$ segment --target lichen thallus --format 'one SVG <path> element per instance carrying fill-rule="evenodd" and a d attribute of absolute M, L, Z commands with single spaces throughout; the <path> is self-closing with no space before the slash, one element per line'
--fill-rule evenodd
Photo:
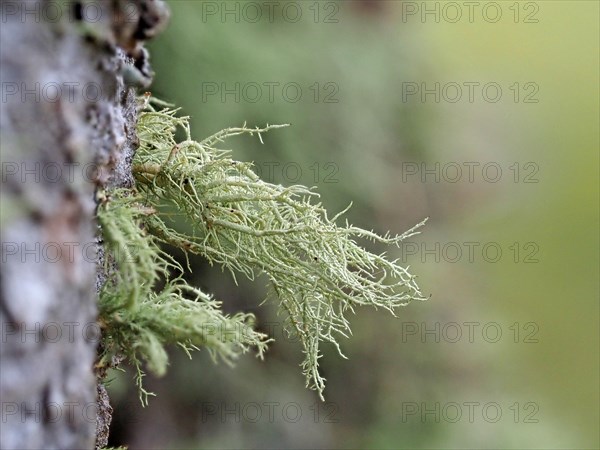
<path fill-rule="evenodd" d="M 193 349 L 204 348 L 228 362 L 254 347 L 261 358 L 270 338 L 255 329 L 254 315 L 241 313 L 230 316 L 221 311 L 219 302 L 184 280 L 180 275 L 191 268 L 188 260 L 183 268 L 171 255 L 173 246 L 188 254 L 198 254 L 228 270 L 237 284 L 236 276 L 242 274 L 252 280 L 261 273 L 268 277 L 272 295 L 282 314 L 286 330 L 299 338 L 305 355 L 301 366 L 308 386 L 316 390 L 322 398 L 325 382 L 318 369 L 322 343 L 332 343 L 341 355 L 338 339 L 352 334 L 346 314 L 363 305 L 383 308 L 392 313 L 412 300 L 424 300 L 414 276 L 384 253 L 376 255 L 357 243 L 360 239 L 396 246 L 404 239 L 415 234 L 424 221 L 400 235 L 381 235 L 348 224 L 337 225 L 347 208 L 330 219 L 313 189 L 298 185 L 286 187 L 264 181 L 253 172 L 252 164 L 231 159 L 229 150 L 218 148 L 228 138 L 241 134 L 257 135 L 262 143 L 262 134 L 285 125 L 268 125 L 263 128 L 228 128 L 198 143 L 191 138 L 188 117 L 177 116 L 179 110 L 148 95 L 141 100 L 143 109 L 138 124 L 139 147 L 133 160 L 134 188 L 110 191 L 98 208 L 98 217 L 106 246 L 112 256 L 106 259 L 109 280 L 103 287 L 100 298 L 101 317 L 104 329 L 100 364 L 110 364 L 112 355 L 121 354 L 128 358 L 136 368 L 142 400 L 146 404 L 148 394 L 141 385 L 143 361 L 154 373 L 164 373 L 167 363 L 166 344 L 177 343 L 188 353 Z M 175 139 L 178 131 L 183 133 L 183 140 Z M 116 264 L 110 269 L 110 259 Z"/>

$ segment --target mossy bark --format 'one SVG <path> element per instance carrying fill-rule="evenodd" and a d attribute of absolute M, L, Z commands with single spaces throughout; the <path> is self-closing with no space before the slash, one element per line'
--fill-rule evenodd
<path fill-rule="evenodd" d="M 2 403 L 0 447 L 5 449 L 42 448 L 80 449 L 106 445 L 110 411 L 102 386 L 98 387 L 94 367 L 100 330 L 96 323 L 97 292 L 104 282 L 104 274 L 98 270 L 103 248 L 94 222 L 96 189 L 106 186 L 129 186 L 133 183 L 130 164 L 136 144 L 135 127 L 138 113 L 134 89 L 148 86 L 150 78 L 146 51 L 140 46 L 143 40 L 154 35 L 167 18 L 163 2 L 150 0 L 120 1 L 92 1 L 96 13 L 91 17 L 90 2 L 1 1 L 0 76 L 2 84 L 2 98 L 0 104 L 0 144 L 2 165 L 1 216 L 0 313 L 1 335 L 0 395 Z"/>

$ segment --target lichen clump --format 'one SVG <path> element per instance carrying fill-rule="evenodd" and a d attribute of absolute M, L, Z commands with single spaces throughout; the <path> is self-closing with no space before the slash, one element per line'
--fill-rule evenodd
<path fill-rule="evenodd" d="M 262 181 L 252 170 L 252 164 L 230 159 L 230 151 L 218 148 L 229 137 L 242 134 L 259 135 L 279 126 L 229 128 L 198 143 L 191 138 L 188 117 L 177 117 L 178 111 L 165 104 L 146 97 L 137 130 L 140 142 L 134 161 L 135 190 L 112 192 L 99 208 L 99 217 L 107 244 L 113 253 L 127 257 L 117 258 L 115 275 L 102 291 L 101 302 L 106 355 L 122 352 L 138 367 L 139 382 L 143 374 L 139 365 L 144 359 L 152 371 L 162 373 L 166 365 L 165 344 L 175 342 L 187 349 L 205 347 L 229 362 L 253 346 L 262 355 L 269 340 L 267 336 L 254 330 L 252 314 L 239 314 L 229 318 L 221 313 L 218 302 L 170 274 L 184 271 L 163 249 L 170 246 L 199 255 L 231 272 L 233 279 L 240 273 L 252 279 L 259 273 L 266 274 L 285 320 L 286 330 L 299 338 L 305 356 L 301 366 L 308 385 L 323 396 L 324 379 L 318 372 L 321 342 L 333 343 L 342 355 L 338 340 L 351 334 L 346 313 L 361 305 L 385 308 L 392 313 L 412 300 L 424 300 L 413 274 L 385 255 L 371 253 L 356 242 L 362 238 L 394 246 L 417 232 L 420 223 L 402 235 L 384 236 L 348 224 L 338 225 L 344 211 L 330 218 L 326 210 L 314 200 L 319 196 L 312 189 L 298 185 L 286 187 Z M 176 140 L 177 131 L 183 132 L 183 141 Z"/>

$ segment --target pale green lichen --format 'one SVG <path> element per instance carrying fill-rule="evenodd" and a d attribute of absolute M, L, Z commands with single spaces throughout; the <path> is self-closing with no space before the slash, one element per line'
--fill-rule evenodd
<path fill-rule="evenodd" d="M 251 346 L 257 346 L 261 355 L 267 338 L 249 328 L 250 316 L 223 317 L 206 295 L 178 280 L 169 282 L 163 291 L 155 294 L 154 286 L 157 279 L 176 264 L 156 246 L 156 242 L 180 248 L 185 252 L 199 254 L 229 270 L 234 278 L 238 272 L 252 279 L 261 272 L 267 275 L 280 308 L 285 317 L 286 329 L 300 338 L 305 356 L 302 366 L 308 384 L 322 396 L 325 381 L 318 370 L 322 342 L 330 342 L 343 356 L 338 343 L 339 337 L 348 337 L 351 332 L 345 313 L 363 305 L 383 308 L 391 312 L 415 299 L 424 300 L 412 274 L 384 254 L 373 254 L 358 244 L 360 238 L 395 246 L 414 233 L 421 224 L 398 236 L 383 236 L 347 224 L 337 225 L 344 211 L 331 218 L 319 203 L 313 201 L 319 196 L 311 189 L 301 186 L 284 187 L 263 181 L 251 170 L 253 165 L 229 159 L 229 151 L 217 147 L 228 137 L 243 134 L 260 134 L 281 126 L 229 128 L 200 142 L 192 140 L 187 117 L 177 117 L 177 111 L 157 101 L 154 107 L 147 97 L 138 125 L 139 147 L 134 160 L 135 192 L 118 194 L 128 212 L 101 219 L 103 227 L 118 238 L 114 242 L 115 249 L 130 245 L 146 247 L 135 255 L 133 263 L 124 263 L 116 279 L 104 293 L 104 309 L 109 304 L 123 306 L 129 315 L 127 328 L 120 336 L 119 346 L 130 345 L 135 349 L 127 355 L 139 366 L 138 353 L 150 363 L 150 368 L 164 367 L 164 351 L 160 344 L 169 341 L 181 342 L 185 345 L 202 345 L 230 359 Z M 210 341 L 201 333 L 202 324 L 219 325 L 216 340 Z M 236 325 L 236 333 L 224 333 L 220 322 Z M 191 292 L 195 300 L 186 304 L 182 295 Z M 127 216 L 127 227 L 114 225 Z M 186 306 L 196 312 L 197 317 L 185 314 Z M 131 230 L 131 215 L 135 215 L 136 231 Z M 176 141 L 177 130 L 183 133 L 183 141 Z M 108 200 L 102 212 L 113 208 Z M 139 333 L 134 337 L 127 334 L 133 331 Z M 180 231 L 183 223 L 189 231 Z"/>
<path fill-rule="evenodd" d="M 186 352 L 203 347 L 209 350 L 214 359 L 218 357 L 229 363 L 252 347 L 256 348 L 261 358 L 268 342 L 268 336 L 253 330 L 254 318 L 251 314 L 239 313 L 233 316 L 224 315 L 220 309 L 220 304 L 171 273 L 182 273 L 183 269 L 164 251 L 158 246 L 156 238 L 145 231 L 142 219 L 157 212 L 144 205 L 144 199 L 132 192 L 123 189 L 114 191 L 100 202 L 98 213 L 99 221 L 102 226 L 105 248 L 111 254 L 105 261 L 108 278 L 100 293 L 100 322 L 103 329 L 101 365 L 110 365 L 113 355 L 123 355 L 130 361 L 136 370 L 136 381 L 139 387 L 142 403 L 147 405 L 147 397 L 152 394 L 143 388 L 142 362 L 146 362 L 149 370 L 158 375 L 165 373 L 167 363 L 166 344 L 179 344 Z"/>

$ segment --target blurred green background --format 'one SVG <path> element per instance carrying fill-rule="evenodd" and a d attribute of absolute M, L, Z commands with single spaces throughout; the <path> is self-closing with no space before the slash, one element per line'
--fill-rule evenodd
<path fill-rule="evenodd" d="M 324 204 L 335 212 L 354 202 L 348 217 L 356 226 L 400 233 L 426 217 L 431 217 L 422 234 L 389 254 L 410 265 L 430 301 L 408 305 L 396 319 L 381 311 L 361 310 L 352 319 L 354 336 L 343 344 L 348 361 L 327 350 L 321 366 L 328 381 L 325 404 L 303 386 L 300 345 L 283 336 L 275 304 L 259 305 L 266 293 L 264 278 L 235 286 L 229 276 L 195 258 L 193 282 L 223 300 L 226 311 L 253 311 L 261 327 L 276 339 L 263 363 L 248 354 L 233 368 L 213 364 L 203 351 L 190 360 L 173 350 L 170 371 L 163 379 L 147 378 L 147 384 L 157 395 L 144 410 L 137 401 L 135 388 L 127 376 L 116 375 L 110 386 L 115 412 L 111 444 L 129 444 L 131 448 L 587 448 L 599 447 L 599 281 L 598 203 L 599 129 L 599 3 L 586 1 L 476 2 L 470 15 L 465 3 L 377 1 L 312 2 L 210 2 L 171 0 L 172 25 L 150 47 L 156 76 L 152 93 L 179 106 L 191 117 L 194 136 L 201 139 L 223 128 L 242 124 L 289 123 L 293 126 L 264 135 L 264 145 L 249 137 L 228 141 L 237 159 L 255 162 L 258 172 L 272 183 L 317 185 Z M 439 82 L 439 92 L 422 95 L 422 87 L 434 90 Z M 472 103 L 465 82 L 474 86 Z M 303 96 L 292 102 L 299 86 Z M 260 5 L 263 18 L 254 21 Z M 416 85 L 421 92 L 408 95 Z"/>

